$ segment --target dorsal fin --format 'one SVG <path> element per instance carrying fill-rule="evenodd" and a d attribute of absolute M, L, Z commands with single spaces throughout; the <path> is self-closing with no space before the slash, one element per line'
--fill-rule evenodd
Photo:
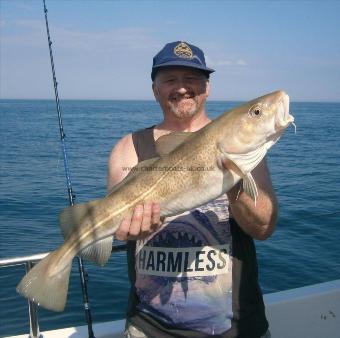
<path fill-rule="evenodd" d="M 196 133 L 194 132 L 185 132 L 177 131 L 166 135 L 164 135 L 158 138 L 155 144 L 157 153 L 161 156 L 163 156 L 168 154 L 176 148 L 186 141 Z"/>

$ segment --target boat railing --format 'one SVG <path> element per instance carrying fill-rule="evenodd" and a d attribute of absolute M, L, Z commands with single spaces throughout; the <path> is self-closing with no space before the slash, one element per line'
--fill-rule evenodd
<path fill-rule="evenodd" d="M 15 257 L 0 259 L 0 268 L 20 265 L 24 265 L 27 273 L 33 267 L 35 263 L 39 261 L 45 257 L 50 253 L 48 252 L 42 253 L 31 255 L 25 256 Z M 37 304 L 30 300 L 28 300 L 28 311 L 30 330 L 29 338 L 43 338 L 39 331 L 38 314 L 38 308 Z M 116 244 L 118 245 L 113 245 L 112 249 L 112 253 L 115 252 L 126 251 L 126 244 Z"/>

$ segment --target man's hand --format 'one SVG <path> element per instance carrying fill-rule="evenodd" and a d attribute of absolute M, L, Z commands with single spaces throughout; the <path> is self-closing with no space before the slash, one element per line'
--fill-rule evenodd
<path fill-rule="evenodd" d="M 137 205 L 133 211 L 132 215 L 125 217 L 122 221 L 119 227 L 115 233 L 115 238 L 122 241 L 129 240 L 136 240 L 143 239 L 150 235 L 151 233 L 156 231 L 162 224 L 160 217 L 160 207 L 159 203 L 149 202 L 145 202 L 144 205 Z"/>

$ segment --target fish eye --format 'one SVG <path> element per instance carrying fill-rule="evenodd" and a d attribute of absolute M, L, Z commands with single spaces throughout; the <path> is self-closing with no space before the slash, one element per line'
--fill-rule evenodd
<path fill-rule="evenodd" d="M 256 105 L 254 106 L 252 106 L 249 110 L 249 112 L 248 112 L 251 117 L 261 117 L 262 113 L 262 108 L 260 106 Z"/>

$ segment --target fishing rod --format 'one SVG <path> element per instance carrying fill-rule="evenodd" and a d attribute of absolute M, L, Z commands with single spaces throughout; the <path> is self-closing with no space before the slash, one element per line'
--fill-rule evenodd
<path fill-rule="evenodd" d="M 65 140 L 66 136 L 64 132 L 63 124 L 59 100 L 58 87 L 58 83 L 56 79 L 54 62 L 53 58 L 52 47 L 52 42 L 50 37 L 48 21 L 46 4 L 44 0 L 43 1 L 46 27 L 48 42 L 50 57 L 53 78 L 56 106 L 58 117 L 60 136 L 62 147 L 64 162 L 64 166 L 66 178 L 67 187 L 69 203 L 73 207 L 76 196 L 73 191 L 70 177 L 70 173 L 66 148 Z M 81 258 L 77 256 L 78 265 L 81 285 L 86 322 L 87 322 L 89 338 L 95 338 L 92 327 L 92 320 L 90 307 L 87 288 L 87 276 L 84 267 L 83 262 Z"/>

